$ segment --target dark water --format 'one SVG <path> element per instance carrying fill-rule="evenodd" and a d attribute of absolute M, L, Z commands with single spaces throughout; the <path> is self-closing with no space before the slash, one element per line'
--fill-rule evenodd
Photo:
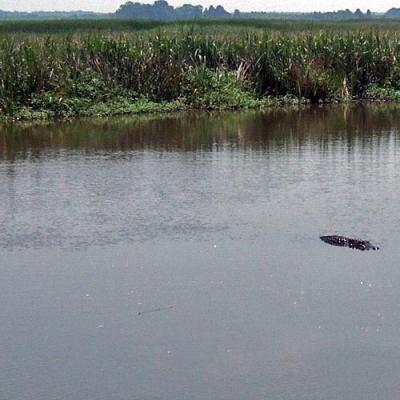
<path fill-rule="evenodd" d="M 400 247 L 400 108 L 385 105 L 237 113 L 180 115 L 161 118 L 138 118 L 2 129 L 0 135 L 0 400 L 93 400 L 249 400 L 400 399 Z M 319 240 L 321 234 L 340 234 L 368 239 L 382 248 L 377 253 L 331 247 Z"/>

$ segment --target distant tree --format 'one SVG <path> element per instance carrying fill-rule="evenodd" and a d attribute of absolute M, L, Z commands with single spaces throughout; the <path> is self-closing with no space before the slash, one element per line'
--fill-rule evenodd
<path fill-rule="evenodd" d="M 210 8 L 203 11 L 203 7 L 200 5 L 195 6 L 188 4 L 175 8 L 169 5 L 167 1 L 163 0 L 156 0 L 154 5 L 128 2 L 120 6 L 116 13 L 117 17 L 140 19 L 166 20 L 187 19 L 193 19 L 205 17 L 206 18 L 220 18 L 231 17 L 231 14 L 226 11 L 222 6 L 217 6 L 215 9 L 212 5 Z"/>
<path fill-rule="evenodd" d="M 146 4 L 130 1 L 120 6 L 114 15 L 124 18 L 162 20 L 175 20 L 180 19 L 184 20 L 206 18 L 212 19 L 235 18 L 261 18 L 297 20 L 301 19 L 308 20 L 339 20 L 370 19 L 377 15 L 368 10 L 365 14 L 358 8 L 354 13 L 348 9 L 331 12 L 291 13 L 261 12 L 242 12 L 236 8 L 233 14 L 229 13 L 220 5 L 216 6 L 211 6 L 205 9 L 200 5 L 183 4 L 185 5 L 175 8 L 169 5 L 166 0 L 156 0 L 154 4 Z M 388 18 L 400 18 L 400 8 L 393 8 L 381 16 Z M 2 17 L 0 10 L 0 18 Z M 3 17 L 5 19 L 8 15 Z"/>
<path fill-rule="evenodd" d="M 151 14 L 151 12 L 150 5 L 147 5 L 139 3 L 134 3 L 130 1 L 126 3 L 121 5 L 117 11 L 116 10 L 116 15 L 119 17 L 128 17 L 138 19 L 146 19 L 150 18 Z"/>
<path fill-rule="evenodd" d="M 176 19 L 176 13 L 174 7 L 170 6 L 167 1 L 163 0 L 156 0 L 154 3 L 153 10 L 152 10 L 156 19 L 167 20 L 171 20 Z"/>
<path fill-rule="evenodd" d="M 364 19 L 364 14 L 362 12 L 358 7 L 354 14 L 354 17 L 357 19 Z"/>
<path fill-rule="evenodd" d="M 30 12 L 0 11 L 0 20 L 11 20 L 24 19 L 28 20 L 43 19 L 63 19 L 68 18 L 72 19 L 85 18 L 111 18 L 116 17 L 138 19 L 169 20 L 184 19 L 182 20 L 205 18 L 226 18 L 230 17 L 239 18 L 249 18 L 299 20 L 346 20 L 380 18 L 380 17 L 387 18 L 396 19 L 400 18 L 400 8 L 392 8 L 383 14 L 372 13 L 369 9 L 365 14 L 358 8 L 354 13 L 348 9 L 334 12 L 314 12 L 306 13 L 284 12 L 241 12 L 236 9 L 232 15 L 221 6 L 211 6 L 207 9 L 203 10 L 202 5 L 196 5 L 184 4 L 183 6 L 175 8 L 169 5 L 167 1 L 163 0 L 156 0 L 154 4 L 146 4 L 129 1 L 121 5 L 115 13 L 106 14 L 100 13 L 77 11 L 62 11 L 50 12 L 46 11 Z"/>
<path fill-rule="evenodd" d="M 391 9 L 387 11 L 384 15 L 385 18 L 399 18 L 400 16 L 400 8 L 391 8 Z"/>
<path fill-rule="evenodd" d="M 226 11 L 221 5 L 218 5 L 215 9 L 214 6 L 210 6 L 209 8 L 205 10 L 203 14 L 204 18 L 215 18 L 215 19 L 231 17 L 231 14 Z"/>
<path fill-rule="evenodd" d="M 176 14 L 176 18 L 184 20 L 189 19 L 197 19 L 202 17 L 203 15 L 203 7 L 200 5 L 195 6 L 188 4 L 186 4 L 182 6 L 175 9 Z"/>
<path fill-rule="evenodd" d="M 337 12 L 337 19 L 344 19 L 342 20 L 350 19 L 354 18 L 354 14 L 352 13 L 350 9 L 346 9 Z"/>

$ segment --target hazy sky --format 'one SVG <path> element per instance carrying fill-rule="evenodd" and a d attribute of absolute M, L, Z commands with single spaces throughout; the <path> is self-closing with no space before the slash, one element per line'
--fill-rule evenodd
<path fill-rule="evenodd" d="M 236 8 L 245 11 L 255 10 L 266 11 L 321 11 L 342 9 L 349 8 L 354 10 L 358 7 L 365 11 L 369 8 L 373 11 L 385 11 L 392 7 L 400 7 L 400 0 L 320 0 L 316 1 L 304 0 L 251 0 L 247 1 L 239 0 L 169 0 L 170 4 L 176 6 L 186 3 L 195 4 L 201 4 L 205 6 L 220 4 L 230 11 Z M 0 0 L 0 9 L 7 10 L 29 11 L 38 10 L 86 10 L 104 12 L 110 12 L 115 11 L 121 3 L 127 0 L 34 0 Z M 153 0 L 142 0 L 139 2 L 148 3 L 153 3 Z"/>

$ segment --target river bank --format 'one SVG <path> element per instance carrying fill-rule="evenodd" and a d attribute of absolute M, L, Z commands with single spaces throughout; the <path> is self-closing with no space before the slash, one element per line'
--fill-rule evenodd
<path fill-rule="evenodd" d="M 181 27 L 177 30 L 154 30 L 126 33 L 102 33 L 96 32 L 52 35 L 16 33 L 0 35 L 0 118 L 8 121 L 68 119 L 80 117 L 194 110 L 217 110 L 267 107 L 273 105 L 311 103 L 334 103 L 361 100 L 396 101 L 400 99 L 400 59 L 399 34 L 395 31 L 339 31 L 275 32 L 254 29 L 226 31 L 222 27 L 207 31 L 199 28 Z"/>
<path fill-rule="evenodd" d="M 80 99 L 60 99 L 47 108 L 23 107 L 13 110 L 12 114 L 0 113 L 0 123 L 30 122 L 35 123 L 58 121 L 69 121 L 74 119 L 91 117 L 96 118 L 130 115 L 151 115 L 190 111 L 207 111 L 252 110 L 296 106 L 305 106 L 313 104 L 308 100 L 303 98 L 300 99 L 292 96 L 269 97 L 261 99 L 249 96 L 234 98 L 228 98 L 220 93 L 221 98 L 217 102 L 194 106 L 183 99 L 167 102 L 157 103 L 144 98 L 135 100 L 124 98 L 120 98 L 107 102 L 97 102 L 93 103 L 88 100 Z M 374 87 L 370 89 L 366 98 L 352 99 L 336 99 L 329 101 L 319 101 L 320 105 L 339 104 L 374 103 L 400 103 L 400 91 Z"/>

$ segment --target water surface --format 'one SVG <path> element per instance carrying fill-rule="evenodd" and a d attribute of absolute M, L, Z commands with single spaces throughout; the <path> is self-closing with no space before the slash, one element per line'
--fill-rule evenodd
<path fill-rule="evenodd" d="M 32 126 L 3 127 L 0 131 L 0 399 L 9 400 L 95 400 L 244 400 L 398 399 L 400 395 L 399 283 L 400 195 L 400 108 L 393 106 L 360 106 L 287 109 L 253 112 L 176 114 L 172 116 L 125 118 Z M 368 239 L 382 248 L 379 252 L 362 252 L 328 246 L 318 239 L 323 234 L 340 234 Z"/>

